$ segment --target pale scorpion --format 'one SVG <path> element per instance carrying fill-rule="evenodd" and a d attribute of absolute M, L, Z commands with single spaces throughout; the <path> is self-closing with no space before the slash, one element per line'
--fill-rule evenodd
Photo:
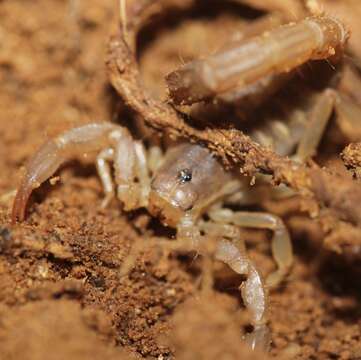
<path fill-rule="evenodd" d="M 233 172 L 227 171 L 208 149 L 200 145 L 184 143 L 170 148 L 162 159 L 160 149 L 152 147 L 147 150 L 140 141 L 135 141 L 126 128 L 118 125 L 99 122 L 86 125 L 72 129 L 45 143 L 29 161 L 14 202 L 12 216 L 13 222 L 24 220 L 26 204 L 32 191 L 53 175 L 63 162 L 79 154 L 92 151 L 100 151 L 95 163 L 105 192 L 104 207 L 116 194 L 126 211 L 146 207 L 152 216 L 159 218 L 164 225 L 177 229 L 177 243 L 186 242 L 197 250 L 202 248 L 202 244 L 210 237 L 218 239 L 213 254 L 215 258 L 225 263 L 235 272 L 247 276 L 241 287 L 242 298 L 251 315 L 254 331 L 246 338 L 252 347 L 267 348 L 269 343 L 269 334 L 267 326 L 267 286 L 277 285 L 288 272 L 292 263 L 292 247 L 287 228 L 279 217 L 268 213 L 258 212 L 236 211 L 223 207 L 227 203 L 248 204 L 249 186 Z M 339 22 L 333 19 L 320 17 L 304 20 L 301 27 L 290 25 L 278 29 L 277 37 L 272 37 L 272 32 L 264 37 L 263 44 L 269 44 L 273 60 L 272 66 L 267 66 L 262 62 L 267 60 L 264 52 L 254 52 L 254 58 L 260 61 L 249 68 L 249 61 L 243 58 L 228 73 L 232 75 L 227 81 L 226 90 L 234 83 L 238 84 L 239 69 L 243 71 L 249 85 L 260 77 L 301 63 L 313 57 L 329 57 L 335 49 L 343 46 L 347 38 L 347 33 Z M 304 115 L 291 120 L 289 128 L 285 124 L 273 123 L 272 130 L 278 129 L 278 134 L 264 134 L 264 138 L 272 139 L 272 144 L 277 151 L 291 154 L 296 144 L 300 144 L 296 153 L 303 159 L 313 154 L 317 146 L 330 113 L 337 97 L 331 90 L 326 90 L 308 116 Z M 273 230 L 272 252 L 277 265 L 276 271 L 270 274 L 265 282 L 257 268 L 248 256 L 239 232 L 240 226 Z M 200 88 L 208 96 L 213 87 L 208 88 L 199 82 L 194 86 L 189 87 L 192 98 L 201 94 Z M 247 40 L 247 49 L 259 49 L 259 38 Z M 211 71 L 201 73 L 203 80 L 214 75 Z M 289 57 L 280 56 L 286 46 Z M 110 162 L 114 167 L 114 186 Z M 182 73 L 177 79 L 184 79 Z M 206 214 L 210 221 L 204 220 Z M 198 72 L 195 78 L 199 79 Z"/>

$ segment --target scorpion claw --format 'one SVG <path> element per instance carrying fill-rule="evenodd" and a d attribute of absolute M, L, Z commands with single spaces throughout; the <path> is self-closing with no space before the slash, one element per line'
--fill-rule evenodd
<path fill-rule="evenodd" d="M 269 328 L 265 325 L 257 325 L 259 326 L 255 326 L 253 332 L 248 334 L 244 336 L 244 340 L 251 348 L 253 350 L 257 349 L 262 350 L 265 352 L 268 352 L 271 341 L 270 336 L 270 332 Z"/>
<path fill-rule="evenodd" d="M 17 221 L 23 221 L 25 217 L 25 210 L 28 199 L 32 191 L 32 188 L 26 187 L 22 185 L 17 192 L 14 202 L 12 211 L 11 220 L 14 225 Z"/>
<path fill-rule="evenodd" d="M 25 175 L 22 180 L 14 201 L 12 212 L 12 223 L 19 221 L 23 221 L 25 217 L 25 211 L 28 200 L 33 190 L 41 185 L 41 183 L 54 174 L 54 173 L 60 165 L 63 159 L 59 151 L 59 147 L 55 141 L 49 141 L 43 145 L 29 162 L 27 165 Z"/>
<path fill-rule="evenodd" d="M 116 127 L 108 123 L 92 123 L 69 130 L 56 138 L 45 143 L 35 154 L 30 160 L 27 165 L 25 174 L 21 182 L 14 201 L 11 218 L 13 223 L 24 220 L 26 207 L 29 198 L 33 190 L 38 187 L 55 173 L 62 163 L 74 155 L 83 153 L 89 151 L 99 150 L 107 140 L 107 134 Z"/>

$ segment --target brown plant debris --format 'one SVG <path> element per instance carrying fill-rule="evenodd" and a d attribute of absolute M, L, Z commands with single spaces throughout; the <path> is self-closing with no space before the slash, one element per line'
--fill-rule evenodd
<path fill-rule="evenodd" d="M 345 148 L 341 154 L 341 157 L 347 169 L 349 169 L 353 174 L 355 178 L 360 179 L 361 177 L 361 143 L 351 143 Z"/>

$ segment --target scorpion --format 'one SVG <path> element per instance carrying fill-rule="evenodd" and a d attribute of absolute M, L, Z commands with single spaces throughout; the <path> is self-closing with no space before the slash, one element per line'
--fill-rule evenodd
<path fill-rule="evenodd" d="M 159 147 L 145 147 L 141 141 L 134 139 L 127 128 L 116 124 L 104 122 L 93 122 L 67 131 L 45 143 L 32 157 L 27 164 L 25 174 L 21 181 L 13 204 L 12 221 L 24 221 L 27 203 L 32 191 L 53 175 L 66 160 L 87 152 L 98 152 L 96 166 L 105 194 L 102 206 L 107 206 L 116 194 L 125 211 L 146 207 L 152 216 L 159 218 L 163 224 L 176 229 L 175 247 L 181 249 L 186 243 L 191 248 L 202 252 L 209 237 L 217 239 L 213 253 L 214 258 L 228 265 L 233 271 L 246 277 L 240 288 L 243 301 L 251 316 L 253 331 L 246 336 L 246 341 L 254 348 L 267 349 L 271 340 L 267 324 L 268 288 L 278 285 L 289 271 L 293 260 L 292 245 L 288 231 L 282 219 L 275 215 L 264 212 L 235 211 L 225 206 L 233 203 L 245 205 L 253 201 L 248 182 L 232 170 L 226 170 L 212 152 L 200 144 L 182 143 L 169 148 L 163 156 Z M 173 82 L 173 96 L 180 102 L 193 102 L 212 96 L 220 91 L 227 91 L 241 85 L 252 86 L 263 76 L 272 76 L 313 58 L 326 58 L 334 53 L 334 49 L 343 47 L 347 39 L 347 33 L 340 22 L 332 18 L 318 17 L 304 20 L 299 23 L 282 26 L 262 36 L 247 39 L 243 49 L 235 52 L 228 49 L 221 55 L 216 55 L 215 67 L 198 70 L 209 64 L 208 59 L 189 64 L 169 77 Z M 288 124 L 274 121 L 267 125 L 269 130 L 258 130 L 251 135 L 258 141 L 273 147 L 278 152 L 291 155 L 297 145 L 296 156 L 301 161 L 313 155 L 317 148 L 334 105 L 347 112 L 348 103 L 332 89 L 325 89 L 316 99 L 310 112 L 301 116 L 294 116 Z M 265 279 L 247 254 L 245 244 L 240 235 L 240 227 L 267 229 L 273 232 L 271 247 L 273 256 L 278 267 Z M 249 62 L 246 57 L 250 50 L 256 61 Z M 267 51 L 261 48 L 267 44 Z M 268 64 L 270 57 L 273 62 Z"/>
<path fill-rule="evenodd" d="M 72 129 L 45 143 L 29 161 L 26 168 L 26 174 L 22 180 L 14 201 L 12 216 L 13 221 L 24 221 L 26 205 L 31 192 L 52 175 L 63 162 L 79 153 L 101 150 L 96 160 L 96 166 L 106 195 L 102 205 L 106 206 L 115 194 L 109 162 L 113 162 L 117 196 L 126 211 L 146 207 L 151 215 L 159 218 L 163 224 L 177 229 L 177 242 L 180 248 L 189 243 L 191 248 L 201 251 L 205 240 L 209 237 L 221 238 L 214 250 L 215 259 L 222 261 L 238 274 L 246 275 L 247 279 L 241 287 L 242 298 L 251 315 L 255 330 L 247 340 L 254 346 L 265 348 L 268 341 L 268 332 L 265 321 L 268 302 L 265 284 L 260 273 L 246 253 L 245 244 L 240 241 L 239 227 L 248 227 L 269 229 L 273 231 L 272 251 L 279 268 L 265 280 L 269 285 L 278 283 L 288 271 L 292 263 L 292 247 L 287 229 L 280 218 L 271 214 L 260 212 L 236 212 L 222 207 L 222 203 L 232 202 L 232 197 L 245 190 L 243 182 L 236 178 L 232 172 L 226 170 L 207 148 L 195 144 L 183 143 L 170 148 L 162 160 L 158 148 L 151 148 L 147 151 L 141 142 L 134 140 L 127 129 L 118 125 L 105 123 L 93 123 Z M 207 222 L 202 219 L 206 213 L 212 222 Z M 154 173 L 151 180 L 149 174 Z"/>

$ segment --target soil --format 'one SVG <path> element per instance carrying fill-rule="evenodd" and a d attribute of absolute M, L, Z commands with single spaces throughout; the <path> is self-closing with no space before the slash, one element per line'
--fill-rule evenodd
<path fill-rule="evenodd" d="M 26 161 L 44 141 L 60 131 L 94 120 L 114 121 L 123 124 L 133 119 L 112 89 L 106 74 L 104 60 L 109 36 L 117 28 L 118 10 L 116 2 L 112 1 L 5 0 L 0 2 L 0 324 L 0 359 L 128 359 L 145 357 L 151 359 L 265 359 L 269 357 L 291 359 L 361 359 L 361 326 L 360 259 L 358 252 L 349 257 L 326 250 L 323 245 L 324 234 L 319 224 L 300 210 L 300 200 L 296 197 L 275 203 L 267 200 L 262 207 L 283 217 L 291 232 L 295 250 L 295 263 L 291 273 L 283 284 L 270 292 L 269 320 L 272 336 L 271 350 L 268 355 L 250 351 L 241 340 L 241 333 L 249 329 L 248 318 L 237 289 L 242 280 L 216 263 L 214 293 L 201 293 L 199 284 L 202 277 L 201 260 L 193 254 L 171 254 L 156 244 L 157 237 L 171 239 L 171 234 L 150 218 L 146 210 L 125 214 L 115 200 L 105 209 L 101 209 L 102 189 L 94 167 L 93 155 L 66 164 L 52 181 L 45 184 L 33 194 L 25 223 L 11 225 L 10 220 L 13 191 L 18 184 Z M 165 97 L 163 76 L 183 61 L 213 51 L 232 27 L 244 25 L 237 20 L 237 14 L 231 9 L 205 17 L 200 10 L 192 15 L 185 12 L 176 22 L 174 16 L 166 26 L 158 24 L 155 32 L 144 30 L 139 41 L 139 60 L 145 84 L 155 97 Z M 267 232 L 244 230 L 251 256 L 265 275 L 273 269 Z M 143 249 L 129 275 L 121 276 L 119 271 L 135 243 Z M 260 13 L 256 10 L 241 8 L 246 21 Z M 200 46 L 194 39 L 203 38 Z"/>

